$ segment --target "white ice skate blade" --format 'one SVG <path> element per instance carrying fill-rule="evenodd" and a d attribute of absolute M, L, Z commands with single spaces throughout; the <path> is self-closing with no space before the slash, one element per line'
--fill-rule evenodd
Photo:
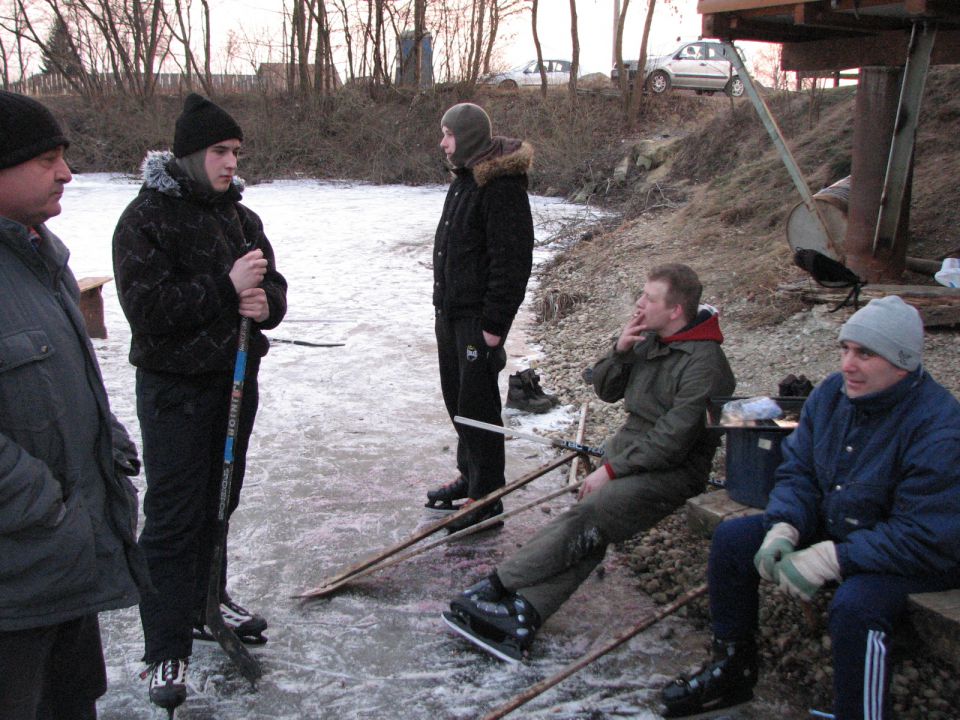
<path fill-rule="evenodd" d="M 469 628 L 460 622 L 458 618 L 451 613 L 444 611 L 441 615 L 442 620 L 453 630 L 474 645 L 491 655 L 501 660 L 511 664 L 521 664 L 521 660 L 506 654 L 494 645 L 488 643 L 479 636 L 472 633 Z"/>

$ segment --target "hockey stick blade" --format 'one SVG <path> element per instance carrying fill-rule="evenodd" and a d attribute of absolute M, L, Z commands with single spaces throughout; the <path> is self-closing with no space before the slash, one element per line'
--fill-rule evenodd
<path fill-rule="evenodd" d="M 460 416 L 454 416 L 454 423 L 464 425 L 530 441 L 596 457 L 603 457 L 602 449 L 585 445 L 569 440 L 558 440 L 516 430 Z"/>
<path fill-rule="evenodd" d="M 248 682 L 255 688 L 256 681 L 262 676 L 262 669 L 257 660 L 253 657 L 240 639 L 226 624 L 220 611 L 219 572 L 215 579 L 212 575 L 208 584 L 207 601 L 205 611 L 205 619 L 207 627 L 220 646 Z M 222 561 L 222 555 L 223 544 L 215 549 L 215 567 L 219 568 Z"/>

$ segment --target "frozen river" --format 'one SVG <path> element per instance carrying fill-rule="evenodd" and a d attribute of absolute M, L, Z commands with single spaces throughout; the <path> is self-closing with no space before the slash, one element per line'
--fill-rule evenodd
<path fill-rule="evenodd" d="M 591 578 L 540 634 L 528 665 L 508 666 L 478 653 L 444 629 L 437 617 L 451 595 L 483 573 L 552 516 L 539 508 L 507 521 L 506 529 L 438 548 L 362 581 L 330 599 L 303 604 L 290 598 L 344 566 L 409 535 L 422 521 L 425 490 L 453 477 L 455 435 L 443 410 L 437 376 L 430 290 L 432 237 L 445 194 L 444 186 L 406 187 L 284 181 L 248 188 L 243 201 L 260 214 L 290 288 L 288 320 L 270 334 L 274 339 L 345 343 L 343 347 L 318 348 L 275 342 L 261 369 L 261 405 L 251 445 L 243 497 L 232 522 L 230 543 L 231 591 L 236 600 L 268 617 L 270 642 L 255 651 L 266 671 L 255 693 L 248 688 L 216 645 L 196 644 L 190 671 L 190 693 L 178 719 L 475 718 L 583 654 L 593 641 L 619 629 L 618 620 L 631 622 L 651 606 L 633 587 L 627 571 L 608 560 L 604 579 Z M 515 713 L 515 718 L 649 718 L 653 691 L 676 669 L 654 661 L 670 652 L 660 634 L 652 631 Z M 110 240 L 116 218 L 138 189 L 130 180 L 104 175 L 77 176 L 64 195 L 62 215 L 48 223 L 72 250 L 71 264 L 77 277 L 112 274 Z M 132 720 L 166 717 L 148 702 L 146 681 L 140 681 L 142 642 L 137 609 L 101 615 L 110 686 L 99 706 L 101 720 Z M 94 340 L 115 412 L 137 438 L 133 369 L 127 362 L 129 334 L 112 282 L 103 289 L 109 340 Z M 552 450 L 517 440 L 507 444 L 507 477 L 513 479 L 554 457 Z M 584 215 L 584 208 L 533 197 L 538 239 L 546 239 L 562 221 Z M 507 420 L 528 430 L 565 428 L 575 422 L 577 409 L 568 406 L 538 417 L 508 413 Z M 510 337 L 508 373 L 528 366 L 538 350 L 525 344 L 522 319 Z M 566 478 L 565 469 L 544 477 L 506 499 L 507 509 L 558 487 Z M 563 498 L 547 506 L 557 513 L 569 500 Z M 538 262 L 549 256 L 548 248 L 537 251 Z"/>

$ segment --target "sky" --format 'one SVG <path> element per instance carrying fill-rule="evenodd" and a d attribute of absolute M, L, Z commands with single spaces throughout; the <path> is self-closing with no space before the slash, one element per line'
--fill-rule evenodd
<path fill-rule="evenodd" d="M 608 74 L 613 63 L 614 0 L 577 0 L 578 26 L 580 42 L 580 65 L 583 73 L 602 72 Z M 697 0 L 658 0 L 649 42 L 649 54 L 670 52 L 676 45 L 678 37 L 684 40 L 697 39 L 701 26 L 700 16 L 696 11 Z M 278 30 L 282 22 L 281 2 L 274 0 L 220 0 L 211 3 L 215 34 L 224 37 L 229 29 L 236 31 L 242 25 L 247 34 L 254 34 L 257 28 L 271 27 Z M 570 26 L 569 0 L 539 0 L 538 29 L 544 56 L 568 60 L 572 56 Z M 504 68 L 521 64 L 536 57 L 530 25 L 530 16 L 526 13 L 511 22 L 501 31 Z M 638 56 L 647 3 L 643 0 L 632 0 L 627 15 L 624 38 L 624 53 L 626 58 Z"/>

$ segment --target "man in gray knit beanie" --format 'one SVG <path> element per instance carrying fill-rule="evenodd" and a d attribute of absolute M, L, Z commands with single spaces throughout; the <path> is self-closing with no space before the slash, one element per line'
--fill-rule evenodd
<path fill-rule="evenodd" d="M 896 367 L 913 372 L 922 362 L 923 338 L 923 323 L 917 310 L 895 295 L 879 299 L 875 299 L 851 316 L 841 329 L 838 340 L 856 342 L 884 358 Z"/>

